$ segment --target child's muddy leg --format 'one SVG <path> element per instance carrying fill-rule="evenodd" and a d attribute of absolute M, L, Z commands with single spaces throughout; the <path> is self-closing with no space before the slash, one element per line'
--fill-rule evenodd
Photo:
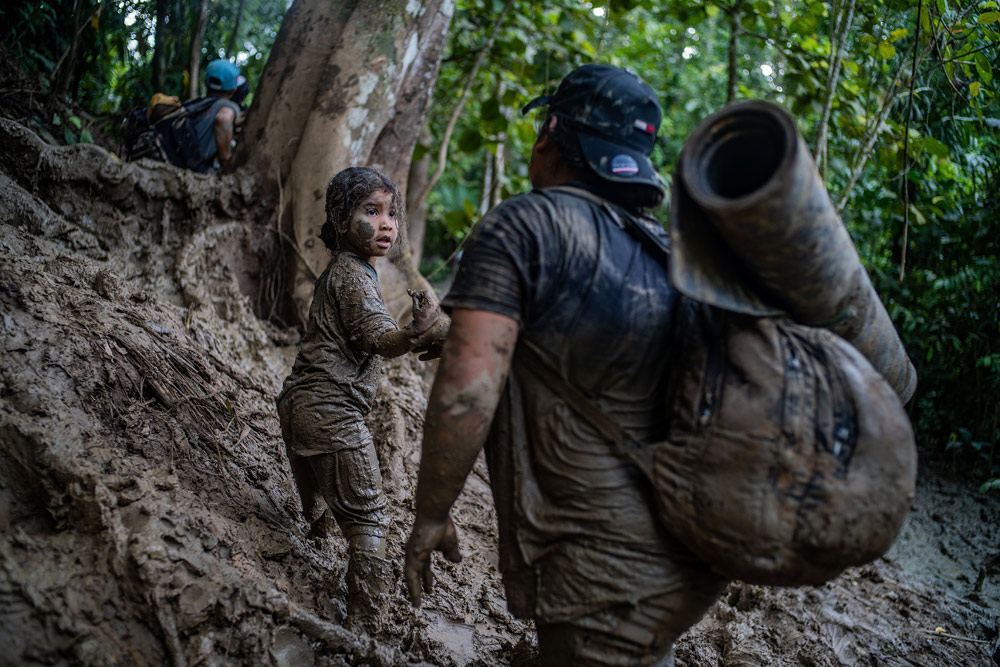
<path fill-rule="evenodd" d="M 333 535 L 335 531 L 334 518 L 321 491 L 311 464 L 308 457 L 301 457 L 289 455 L 290 464 L 294 481 L 300 496 L 304 516 L 309 526 L 308 537 L 313 538 L 325 538 Z"/>
<path fill-rule="evenodd" d="M 349 562 L 347 576 L 349 619 L 367 626 L 370 631 L 376 631 L 385 597 L 392 583 L 392 564 L 385 558 L 386 538 L 389 520 L 382 488 L 381 474 L 373 443 L 369 434 L 363 446 L 358 449 L 345 450 L 321 457 L 316 473 L 323 494 L 349 544 Z"/>
<path fill-rule="evenodd" d="M 336 530 L 333 517 L 321 492 L 309 457 L 297 456 L 294 452 L 296 442 L 294 435 L 296 430 L 293 417 L 295 411 L 291 397 L 286 397 L 278 406 L 279 420 L 294 483 L 300 497 L 304 516 L 309 527 L 308 536 L 312 538 L 324 538 L 333 535 Z M 307 435 L 311 434 L 309 429 L 304 429 Z"/>

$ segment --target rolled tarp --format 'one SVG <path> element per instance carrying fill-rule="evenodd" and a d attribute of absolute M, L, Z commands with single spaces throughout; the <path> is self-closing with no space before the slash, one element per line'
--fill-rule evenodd
<path fill-rule="evenodd" d="M 731 104 L 705 119 L 686 142 L 677 164 L 671 195 L 670 226 L 673 249 L 671 272 L 675 287 L 690 298 L 727 310 L 762 316 L 784 314 L 803 325 L 827 328 L 848 341 L 868 359 L 905 403 L 911 398 L 916 386 L 916 372 L 833 204 L 806 144 L 797 130 L 792 116 L 780 107 L 767 101 L 753 100 Z"/>

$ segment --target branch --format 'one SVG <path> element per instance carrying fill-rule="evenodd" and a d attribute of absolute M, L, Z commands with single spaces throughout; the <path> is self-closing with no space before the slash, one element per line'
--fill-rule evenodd
<path fill-rule="evenodd" d="M 904 90 L 895 90 L 898 86 L 899 78 L 904 65 L 902 62 L 897 69 L 889 85 L 885 101 L 870 131 L 869 135 L 858 152 L 851 176 L 842 196 L 837 205 L 837 213 L 842 212 L 852 190 L 860 176 L 862 170 L 876 143 L 880 129 L 883 125 L 891 108 Z M 912 71 L 916 71 L 922 61 L 930 51 L 930 45 L 918 54 L 916 44 L 914 50 L 916 61 L 912 66 Z"/>
<path fill-rule="evenodd" d="M 899 282 L 902 283 L 905 275 L 906 256 L 908 237 L 909 213 L 908 159 L 909 132 L 912 114 L 913 90 L 916 74 L 919 42 L 921 25 L 920 20 L 923 0 L 918 0 L 918 6 L 910 80 L 909 85 L 907 113 L 904 135 L 903 170 L 902 188 L 903 192 L 903 212 L 904 224 L 902 238 L 901 261 L 900 265 Z"/>
<path fill-rule="evenodd" d="M 842 57 L 847 35 L 853 20 L 855 5 L 855 0 L 848 0 L 848 7 L 835 20 L 833 39 L 831 39 L 831 61 L 827 81 L 823 108 L 819 125 L 815 147 L 816 163 L 821 173 L 825 175 L 827 147 L 827 136 L 833 101 L 839 78 Z"/>
<path fill-rule="evenodd" d="M 730 28 L 728 61 L 728 75 L 726 104 L 730 103 L 734 100 L 737 86 L 738 71 L 737 64 L 737 52 L 738 40 L 741 30 L 741 11 L 743 0 L 735 0 L 732 6 L 729 10 Z"/>
<path fill-rule="evenodd" d="M 508 0 L 492 25 L 488 39 L 485 45 L 478 55 L 466 83 L 462 93 L 452 113 L 443 135 L 438 155 L 436 169 L 415 201 L 424 201 L 444 171 L 450 139 L 458 119 L 464 108 L 466 100 L 484 59 L 494 43 L 496 34 L 503 19 L 513 4 L 513 0 Z"/>

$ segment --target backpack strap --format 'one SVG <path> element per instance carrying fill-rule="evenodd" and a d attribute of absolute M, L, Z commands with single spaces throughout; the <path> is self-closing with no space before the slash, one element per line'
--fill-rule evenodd
<path fill-rule="evenodd" d="M 610 417 L 582 393 L 568 383 L 559 371 L 548 362 L 534 344 L 523 338 L 518 341 L 517 350 L 514 356 L 514 363 L 518 370 L 532 375 L 565 400 L 570 407 L 580 416 L 587 420 L 592 426 L 613 444 L 615 450 L 627 457 L 649 478 L 652 473 L 652 461 L 651 454 L 644 444 L 633 437 L 615 420 Z"/>
<path fill-rule="evenodd" d="M 654 234 L 636 215 L 600 196 L 583 188 L 570 185 L 561 185 L 545 189 L 546 192 L 561 192 L 585 199 L 597 205 L 607 212 L 619 227 L 629 232 L 639 241 L 649 254 L 662 264 L 669 271 L 670 248 L 668 243 Z M 642 220 L 650 224 L 661 224 L 650 216 L 642 216 Z"/>

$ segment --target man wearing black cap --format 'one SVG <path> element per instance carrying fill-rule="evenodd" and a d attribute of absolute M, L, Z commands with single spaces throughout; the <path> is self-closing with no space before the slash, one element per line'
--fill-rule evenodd
<path fill-rule="evenodd" d="M 667 344 L 676 297 L 661 257 L 644 249 L 632 224 L 666 240 L 661 225 L 641 213 L 662 201 L 663 189 L 649 159 L 662 115 L 653 91 L 630 72 L 609 66 L 585 64 L 565 77 L 555 94 L 534 100 L 524 108 L 549 107 L 532 151 L 529 172 L 534 190 L 502 202 L 476 226 L 444 305 L 453 319 L 428 406 L 416 500 L 416 518 L 406 550 L 406 580 L 414 604 L 431 584 L 430 553 L 437 549 L 452 561 L 459 558 L 457 535 L 448 513 L 485 442 L 500 531 L 500 563 L 511 612 L 536 621 L 543 664 L 673 664 L 673 641 L 703 614 L 726 584 L 661 528 L 646 479 L 588 420 L 580 417 L 559 384 L 574 388 L 641 442 L 663 438 Z"/>

